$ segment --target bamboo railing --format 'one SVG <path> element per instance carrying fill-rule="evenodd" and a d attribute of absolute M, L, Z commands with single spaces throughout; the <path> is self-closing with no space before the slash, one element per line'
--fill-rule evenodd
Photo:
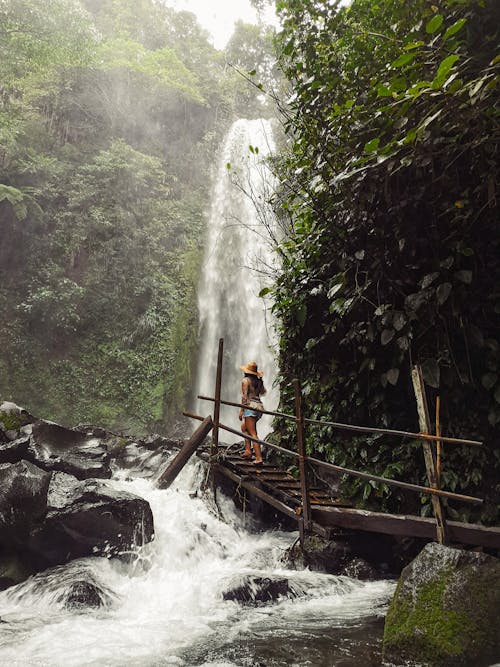
<path fill-rule="evenodd" d="M 241 432 L 221 423 L 219 418 L 221 405 L 244 408 L 243 404 L 221 399 L 221 375 L 223 351 L 223 339 L 220 339 L 215 390 L 215 397 L 199 395 L 198 399 L 214 402 L 214 439 L 213 448 L 217 449 L 219 429 L 235 434 L 285 455 L 298 459 L 299 475 L 301 490 L 302 510 L 299 522 L 299 528 L 302 542 L 305 531 L 309 531 L 312 521 L 308 485 L 307 466 L 310 465 L 330 471 L 403 489 L 408 491 L 431 496 L 436 522 L 436 535 L 438 542 L 446 543 L 446 524 L 441 499 L 445 498 L 472 504 L 483 504 L 483 499 L 440 489 L 439 484 L 439 473 L 434 452 L 430 448 L 431 443 L 437 443 L 440 455 L 442 444 L 474 446 L 482 446 L 481 441 L 444 436 L 438 431 L 435 436 L 430 431 L 430 424 L 422 377 L 419 367 L 414 367 L 412 374 L 419 415 L 420 432 L 416 433 L 406 431 L 354 425 L 336 422 L 309 419 L 304 417 L 303 400 L 299 379 L 293 380 L 295 403 L 295 415 L 261 409 L 256 411 L 264 414 L 291 420 L 296 423 L 297 451 L 285 448 Z M 307 455 L 305 448 L 305 425 L 319 425 L 352 432 L 376 434 L 415 439 L 422 441 L 429 485 L 425 486 L 387 478 L 367 472 L 342 467 Z M 203 417 L 184 411 L 185 416 L 202 421 Z"/>

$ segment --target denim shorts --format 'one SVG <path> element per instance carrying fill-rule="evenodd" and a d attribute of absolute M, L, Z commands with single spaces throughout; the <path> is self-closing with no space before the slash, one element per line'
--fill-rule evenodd
<path fill-rule="evenodd" d="M 246 417 L 253 417 L 257 419 L 257 420 L 261 418 L 262 414 L 261 413 L 251 409 L 245 408 L 243 411 L 243 416 Z"/>

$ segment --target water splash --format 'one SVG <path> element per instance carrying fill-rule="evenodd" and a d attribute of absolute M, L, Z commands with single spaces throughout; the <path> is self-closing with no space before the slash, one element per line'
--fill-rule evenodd
<path fill-rule="evenodd" d="M 382 630 L 380 626 L 387 602 L 395 584 L 391 582 L 364 582 L 307 571 L 286 571 L 281 561 L 284 550 L 295 540 L 296 534 L 273 532 L 254 534 L 247 532 L 241 515 L 235 511 L 231 500 L 219 495 L 216 505 L 198 491 L 206 471 L 200 462 L 188 464 L 169 491 L 160 491 L 147 479 L 117 479 L 111 482 L 119 488 L 145 497 L 151 504 L 155 521 L 155 541 L 140 549 L 138 558 L 131 564 L 100 558 L 87 558 L 33 578 L 0 594 L 0 664 L 21 666 L 58 667 L 180 665 L 184 667 L 199 665 L 255 665 L 261 662 L 271 666 L 304 664 L 299 658 L 305 650 L 312 664 L 332 664 L 334 654 L 345 665 L 365 664 L 358 650 L 363 641 L 372 651 Z M 297 597 L 258 607 L 242 607 L 236 602 L 223 600 L 223 592 L 249 575 L 288 579 Z M 82 571 L 91 574 L 92 579 L 106 594 L 106 603 L 99 609 L 79 610 L 65 606 L 65 588 L 82 577 Z M 358 657 L 344 661 L 352 653 Z"/>
<path fill-rule="evenodd" d="M 197 393 L 214 396 L 218 343 L 219 338 L 224 338 L 224 353 L 222 399 L 239 402 L 242 374 L 238 367 L 252 360 L 256 361 L 265 374 L 264 380 L 268 391 L 265 401 L 266 409 L 276 409 L 279 397 L 277 389 L 272 387 L 276 374 L 276 363 L 273 348 L 273 322 L 264 300 L 258 296 L 262 288 L 269 285 L 276 260 L 272 246 L 272 214 L 266 201 L 272 177 L 264 161 L 275 150 L 270 121 L 240 119 L 234 123 L 227 136 L 219 158 L 209 221 L 205 255 L 198 297 L 200 320 L 200 344 L 197 385 Z M 221 406 L 221 422 L 238 429 L 237 409 Z M 269 432 L 271 420 L 265 416 L 259 423 L 259 434 L 262 438 Z M 204 415 L 212 412 L 212 406 L 203 401 L 196 406 L 199 413 Z"/>

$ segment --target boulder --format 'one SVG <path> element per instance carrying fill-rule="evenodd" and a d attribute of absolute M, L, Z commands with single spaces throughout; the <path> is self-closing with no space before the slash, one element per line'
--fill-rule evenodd
<path fill-rule="evenodd" d="M 28 450 L 29 440 L 30 440 L 29 436 L 25 436 L 12 440 L 7 439 L 7 441 L 0 443 L 0 463 L 15 463 L 25 458 Z"/>
<path fill-rule="evenodd" d="M 40 421 L 24 428 L 23 432 L 31 435 L 26 457 L 40 467 L 46 470 L 62 471 L 74 475 L 77 479 L 102 478 L 107 479 L 111 478 L 110 457 L 106 445 L 102 442 L 97 437 L 45 421 Z"/>
<path fill-rule="evenodd" d="M 386 618 L 383 643 L 384 661 L 397 664 L 416 663 L 444 667 L 472 665 L 480 667 L 489 665 L 500 660 L 500 634 L 498 630 L 498 619 L 500 615 L 500 560 L 486 554 L 458 549 L 430 543 L 422 551 L 403 571 Z"/>
<path fill-rule="evenodd" d="M 22 426 L 33 422 L 35 419 L 28 411 L 12 402 L 5 401 L 0 404 L 0 430 L 5 434 L 9 440 L 14 440 L 18 437 L 18 433 Z"/>
<path fill-rule="evenodd" d="M 36 566 L 33 562 L 29 554 L 17 551 L 10 548 L 4 548 L 0 547 L 0 591 L 24 581 L 37 571 Z"/>
<path fill-rule="evenodd" d="M 32 531 L 27 545 L 29 549 L 42 557 L 48 565 L 60 564 L 79 557 L 93 555 L 120 556 L 152 540 L 154 535 L 152 514 L 148 501 L 123 491 L 115 490 L 104 481 L 94 479 L 80 481 L 69 475 L 61 472 L 55 472 L 52 476 L 48 492 L 47 513 L 43 522 Z"/>
<path fill-rule="evenodd" d="M 47 510 L 47 496 L 51 475 L 29 462 L 24 460 L 14 464 L 8 463 L 0 463 L 0 542 L 14 546 L 24 546 L 31 532 L 36 524 L 43 519 Z"/>
<path fill-rule="evenodd" d="M 284 598 L 296 598 L 298 594 L 291 589 L 288 579 L 284 578 L 280 579 L 276 579 L 248 576 L 244 581 L 239 583 L 223 593 L 223 599 L 236 601 L 246 605 L 258 605 L 264 603 L 274 602 Z"/>
<path fill-rule="evenodd" d="M 346 576 L 363 581 L 380 579 L 381 575 L 377 569 L 363 558 L 355 557 L 340 570 L 339 575 Z"/>

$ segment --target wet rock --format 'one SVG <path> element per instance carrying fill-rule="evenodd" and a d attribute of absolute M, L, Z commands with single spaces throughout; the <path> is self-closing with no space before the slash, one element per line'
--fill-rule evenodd
<path fill-rule="evenodd" d="M 7 441 L 0 444 L 0 463 L 15 463 L 26 457 L 29 441 L 29 436 L 24 436 L 13 440 L 8 439 Z"/>
<path fill-rule="evenodd" d="M 153 434 L 141 440 L 140 443 L 142 445 L 147 449 L 151 450 L 155 450 L 161 447 L 165 450 L 179 449 L 182 445 L 182 441 L 168 438 L 157 434 Z"/>
<path fill-rule="evenodd" d="M 345 576 L 364 581 L 371 580 L 375 580 L 381 578 L 381 575 L 378 570 L 365 560 L 356 556 L 345 566 L 340 570 L 339 574 Z"/>
<path fill-rule="evenodd" d="M 280 599 L 297 597 L 297 594 L 291 588 L 288 579 L 274 579 L 248 576 L 244 582 L 230 589 L 223 594 L 223 599 L 236 601 L 246 605 L 257 605 L 263 603 L 275 602 Z"/>
<path fill-rule="evenodd" d="M 29 554 L 6 548 L 0 548 L 0 591 L 24 581 L 29 577 L 34 574 L 37 570 Z"/>
<path fill-rule="evenodd" d="M 482 553 L 461 550 L 430 543 L 422 551 L 403 571 L 386 618 L 383 643 L 384 660 L 395 664 L 420 663 L 445 667 L 472 665 L 480 667 L 500 661 L 500 635 L 498 631 L 498 619 L 500 615 L 500 560 Z"/>
<path fill-rule="evenodd" d="M 104 592 L 100 587 L 91 581 L 85 580 L 81 580 L 73 583 L 65 593 L 59 597 L 58 601 L 63 603 L 66 609 L 78 609 L 99 608 L 107 605 Z"/>
<path fill-rule="evenodd" d="M 106 445 L 94 436 L 89 436 L 76 430 L 66 428 L 49 422 L 40 421 L 22 430 L 31 435 L 26 457 L 40 467 L 46 470 L 62 471 L 74 475 L 77 479 L 102 478 L 107 479 L 111 477 L 110 458 Z"/>
<path fill-rule="evenodd" d="M 95 555 L 120 556 L 152 540 L 154 535 L 152 511 L 146 500 L 123 491 L 115 490 L 101 480 L 93 479 L 79 481 L 66 473 L 54 472 L 48 491 L 47 514 L 42 524 L 32 531 L 28 544 L 30 549 L 44 558 L 48 565 L 60 564 L 82 556 Z"/>
<path fill-rule="evenodd" d="M 0 464 L 0 541 L 4 544 L 9 544 L 23 546 L 36 523 L 44 518 L 47 510 L 47 496 L 51 475 L 29 462 L 24 460 L 14 464 L 6 463 Z"/>
<path fill-rule="evenodd" d="M 298 542 L 288 552 L 287 557 L 289 564 L 299 568 L 308 567 L 312 570 L 334 574 L 339 574 L 351 561 L 355 557 L 347 542 L 338 540 L 329 540 L 316 535 L 309 535 L 304 540 L 303 549 Z"/>

